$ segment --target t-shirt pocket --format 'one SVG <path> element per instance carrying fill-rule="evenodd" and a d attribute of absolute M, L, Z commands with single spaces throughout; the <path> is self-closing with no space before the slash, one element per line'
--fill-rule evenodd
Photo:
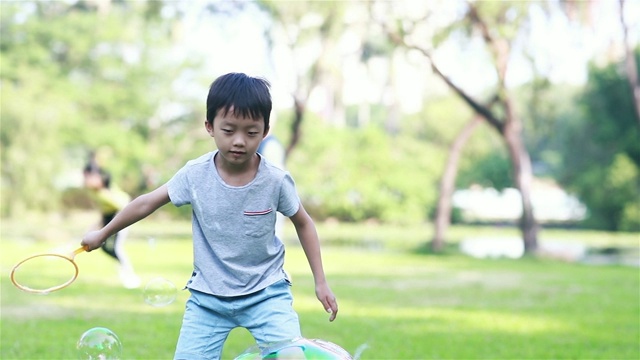
<path fill-rule="evenodd" d="M 275 231 L 275 216 L 274 211 L 271 207 L 267 209 L 259 210 L 245 210 L 244 213 L 243 223 L 246 236 L 261 237 Z"/>

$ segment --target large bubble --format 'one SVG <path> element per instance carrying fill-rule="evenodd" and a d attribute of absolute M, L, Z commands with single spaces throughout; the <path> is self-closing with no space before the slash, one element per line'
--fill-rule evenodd
<path fill-rule="evenodd" d="M 329 360 L 353 360 L 353 357 L 345 350 L 333 343 L 324 340 L 316 339 L 297 338 L 291 340 L 266 344 L 261 346 L 255 345 L 249 348 L 234 360 L 252 360 L 275 359 L 297 359 L 304 360 L 308 359 Z"/>
<path fill-rule="evenodd" d="M 95 327 L 84 332 L 77 343 L 77 351 L 79 359 L 84 360 L 117 360 L 121 359 L 122 349 L 122 345 L 119 339 L 115 333 L 108 329 L 103 327 Z"/>
<path fill-rule="evenodd" d="M 146 284 L 143 294 L 144 300 L 147 304 L 157 307 L 165 306 L 171 304 L 176 299 L 177 293 L 177 287 L 170 281 L 161 277 L 155 277 Z"/>

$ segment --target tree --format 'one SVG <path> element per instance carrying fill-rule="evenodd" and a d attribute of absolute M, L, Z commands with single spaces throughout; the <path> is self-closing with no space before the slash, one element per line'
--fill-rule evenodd
<path fill-rule="evenodd" d="M 293 118 L 290 125 L 290 131 L 291 137 L 286 145 L 285 158 L 289 157 L 298 144 L 302 136 L 301 131 L 309 97 L 314 90 L 322 83 L 329 83 L 333 92 L 339 94 L 340 87 L 334 84 L 340 82 L 340 74 L 333 69 L 337 63 L 335 59 L 336 53 L 335 44 L 342 28 L 342 14 L 344 7 L 343 3 L 317 2 L 306 3 L 302 2 L 286 3 L 275 1 L 263 0 L 258 3 L 271 17 L 277 26 L 271 28 L 269 36 L 271 44 L 284 38 L 292 58 L 291 62 L 293 67 L 286 70 L 295 74 L 293 94 Z M 339 95 L 332 97 L 341 107 L 341 100 Z M 320 46 L 314 50 L 314 44 Z M 312 54 L 317 51 L 317 55 Z"/>
<path fill-rule="evenodd" d="M 460 131 L 451 145 L 443 174 L 441 178 L 434 224 L 434 236 L 431 245 L 431 249 L 435 252 L 439 252 L 443 250 L 445 239 L 445 235 L 451 222 L 452 204 L 451 200 L 455 189 L 455 181 L 458 168 L 458 164 L 464 145 L 480 123 L 481 119 L 479 116 L 474 116 Z"/>
<path fill-rule="evenodd" d="M 586 224 L 590 227 L 614 231 L 618 230 L 635 231 L 640 230 L 640 159 L 640 130 L 635 119 L 634 101 L 629 92 L 623 60 L 601 67 L 591 64 L 589 70 L 589 80 L 586 87 L 577 98 L 578 110 L 574 116 L 566 121 L 564 128 L 558 129 L 559 144 L 564 145 L 561 149 L 563 166 L 558 169 L 558 177 L 561 183 L 576 193 L 589 209 L 589 214 Z M 634 56 L 640 57 L 640 48 Z"/>
<path fill-rule="evenodd" d="M 637 66 L 637 61 L 634 55 L 634 46 L 631 42 L 631 38 L 628 33 L 636 29 L 629 23 L 628 13 L 631 11 L 626 11 L 627 3 L 625 0 L 618 0 L 618 17 L 622 35 L 621 44 L 624 51 L 624 68 L 630 92 L 634 100 L 635 115 L 638 126 L 640 126 L 640 80 L 638 76 Z M 598 2 L 594 1 L 561 0 L 562 8 L 569 20 L 576 23 L 581 26 L 592 26 L 594 21 L 595 16 L 597 10 L 596 6 Z"/>
<path fill-rule="evenodd" d="M 538 225 L 534 217 L 531 199 L 531 188 L 533 175 L 530 157 L 524 143 L 522 122 L 516 110 L 512 92 L 506 84 L 506 76 L 512 51 L 512 44 L 515 40 L 522 24 L 526 19 L 528 3 L 524 2 L 515 3 L 493 2 L 467 2 L 463 17 L 458 21 L 453 23 L 437 36 L 445 38 L 461 32 L 451 31 L 456 28 L 462 29 L 473 38 L 476 34 L 488 50 L 497 79 L 496 86 L 488 97 L 494 106 L 485 106 L 467 91 L 458 85 L 442 71 L 433 54 L 434 50 L 429 43 L 415 41 L 420 23 L 426 21 L 424 18 L 413 21 L 402 19 L 394 23 L 388 20 L 381 22 L 391 42 L 411 50 L 416 50 L 427 58 L 434 73 L 490 126 L 499 133 L 504 140 L 510 157 L 516 188 L 520 191 L 523 211 L 520 223 L 526 253 L 534 253 L 537 249 Z"/>
<path fill-rule="evenodd" d="M 126 190 L 136 188 L 140 175 L 140 159 L 159 153 L 153 149 L 160 144 L 155 123 L 159 99 L 168 102 L 171 78 L 181 68 L 158 60 L 159 55 L 170 46 L 172 22 L 159 16 L 161 2 L 142 3 L 99 1 L 47 2 L 2 3 L 0 49 L 2 64 L 0 79 L 2 91 L 2 126 L 0 133 L 2 140 L 2 176 L 3 192 L 12 193 L 11 197 L 2 197 L 2 213 L 6 216 L 28 210 L 52 210 L 57 209 L 62 192 L 70 183 L 71 174 L 78 174 L 90 148 L 108 146 L 113 150 L 116 161 L 107 165 L 117 178 L 124 180 Z"/>

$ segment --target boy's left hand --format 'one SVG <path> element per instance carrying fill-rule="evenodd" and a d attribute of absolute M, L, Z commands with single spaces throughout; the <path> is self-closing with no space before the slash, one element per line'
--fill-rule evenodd
<path fill-rule="evenodd" d="M 329 321 L 334 321 L 337 315 L 338 311 L 338 306 L 336 298 L 332 292 L 328 285 L 320 285 L 316 287 L 316 295 L 318 299 L 322 304 L 327 313 L 331 313 Z"/>

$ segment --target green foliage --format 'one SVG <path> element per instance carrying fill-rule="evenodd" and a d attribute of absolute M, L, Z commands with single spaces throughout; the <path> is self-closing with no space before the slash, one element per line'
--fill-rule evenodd
<path fill-rule="evenodd" d="M 553 84 L 546 78 L 536 77 L 530 82 L 522 85 L 514 91 L 517 102 L 524 128 L 526 145 L 534 168 L 534 172 L 537 177 L 556 177 L 563 166 L 562 150 L 565 146 L 563 137 L 559 136 L 573 120 L 576 116 L 576 96 L 582 91 L 581 87 L 562 84 Z"/>
<path fill-rule="evenodd" d="M 602 197 L 596 199 L 599 205 L 599 210 L 609 209 L 608 215 L 617 219 L 617 230 L 628 231 L 640 231 L 640 219 L 638 211 L 640 204 L 640 170 L 638 166 L 632 162 L 630 158 L 624 153 L 619 153 L 615 155 L 612 163 L 605 171 L 605 177 L 604 181 L 601 185 L 602 190 L 595 192 Z"/>
<path fill-rule="evenodd" d="M 330 217 L 346 221 L 359 221 L 369 219 L 375 219 L 386 222 L 415 222 L 424 221 L 435 203 L 437 187 L 438 175 L 443 165 L 444 155 L 442 151 L 427 143 L 417 141 L 407 136 L 389 137 L 380 128 L 372 126 L 362 129 L 339 129 L 328 126 L 310 116 L 303 129 L 305 140 L 289 160 L 287 165 L 297 182 L 302 198 L 310 212 L 320 219 Z"/>
<path fill-rule="evenodd" d="M 637 206 L 640 199 L 640 130 L 635 119 L 633 101 L 624 75 L 617 64 L 612 64 L 602 68 L 591 66 L 588 86 L 577 101 L 582 111 L 568 121 L 559 131 L 563 166 L 558 170 L 559 178 L 563 184 L 576 193 L 589 209 L 588 226 L 611 230 L 638 230 Z"/>
<path fill-rule="evenodd" d="M 465 188 L 474 184 L 501 189 L 507 187 L 513 186 L 511 163 L 505 151 L 503 141 L 489 125 L 483 123 L 475 129 L 473 134 L 464 145 L 463 152 L 459 165 L 459 170 L 456 182 L 457 188 Z M 451 96 L 430 99 L 425 103 L 425 107 L 419 114 L 407 117 L 404 123 L 404 134 L 411 134 L 418 140 L 427 142 L 436 146 L 445 154 L 449 151 L 449 148 L 464 125 L 471 120 L 472 114 L 469 108 L 463 105 L 457 97 Z M 442 168 L 437 171 L 438 177 L 442 172 Z"/>
<path fill-rule="evenodd" d="M 634 232 L 640 232 L 640 202 L 627 202 L 624 207 L 621 216 L 619 227 L 621 231 Z"/>
<path fill-rule="evenodd" d="M 442 96 L 425 100 L 424 107 L 419 113 L 407 116 L 403 121 L 402 128 L 404 134 L 409 135 L 419 140 L 432 143 L 445 149 L 449 147 L 464 124 L 471 119 L 472 113 L 468 107 L 464 105 L 460 99 L 454 96 Z M 472 146 L 479 145 L 475 142 Z"/>
<path fill-rule="evenodd" d="M 133 193 L 138 192 L 143 176 L 142 168 L 147 165 L 157 167 L 165 160 L 179 154 L 163 145 L 173 137 L 164 131 L 163 116 L 158 105 L 170 102 L 171 83 L 182 66 L 158 59 L 171 45 L 167 36 L 170 21 L 157 22 L 144 3 L 114 2 L 107 13 L 101 13 L 87 6 L 57 2 L 2 2 L 2 35 L 0 39 L 2 102 L 0 113 L 2 120 L 2 191 L 12 196 L 2 196 L 2 215 L 18 215 L 28 209 L 55 210 L 60 206 L 61 189 L 79 185 L 77 179 L 90 149 L 107 149 L 104 165 L 125 189 Z"/>
<path fill-rule="evenodd" d="M 532 4 L 527 1 L 509 2 L 487 1 L 485 2 L 478 2 L 476 5 L 481 19 L 490 20 L 489 31 L 495 39 L 507 39 L 512 41 L 524 27 L 528 21 L 529 14 L 528 9 Z"/>
<path fill-rule="evenodd" d="M 24 72 L 24 77 L 28 79 L 29 85 L 17 87 L 11 92 L 3 91 L 2 105 L 0 109 L 2 124 L 0 135 L 2 142 L 2 183 L 3 193 L 11 196 L 2 196 L 2 211 L 4 215 L 13 210 L 19 213 L 28 208 L 38 207 L 44 210 L 54 209 L 57 199 L 52 182 L 45 181 L 61 170 L 61 163 L 54 161 L 47 161 L 46 156 L 58 157 L 62 151 L 62 146 L 56 139 L 55 134 L 59 133 L 63 119 L 72 114 L 70 107 L 56 105 L 64 102 L 64 97 L 58 92 L 48 89 L 46 77 L 36 73 Z M 38 99 L 37 103 L 32 103 L 31 99 Z"/>
<path fill-rule="evenodd" d="M 624 152 L 636 165 L 640 167 L 640 132 L 634 110 L 632 93 L 628 87 L 625 73 L 620 64 L 614 63 L 602 68 L 591 66 L 589 72 L 590 76 L 588 85 L 581 100 L 581 104 L 588 118 L 588 126 L 592 128 L 593 141 L 598 145 L 606 147 L 603 157 L 612 157 L 615 152 Z M 640 60 L 640 46 L 635 53 L 636 58 Z M 608 148 L 610 144 L 615 144 L 615 148 Z"/>
<path fill-rule="evenodd" d="M 485 187 L 491 187 L 500 190 L 514 186 L 511 162 L 504 149 L 496 149 L 485 154 L 468 154 L 466 159 L 468 163 L 473 160 L 473 164 L 469 164 L 460 172 L 457 183 L 459 188 L 466 188 L 476 184 Z"/>

